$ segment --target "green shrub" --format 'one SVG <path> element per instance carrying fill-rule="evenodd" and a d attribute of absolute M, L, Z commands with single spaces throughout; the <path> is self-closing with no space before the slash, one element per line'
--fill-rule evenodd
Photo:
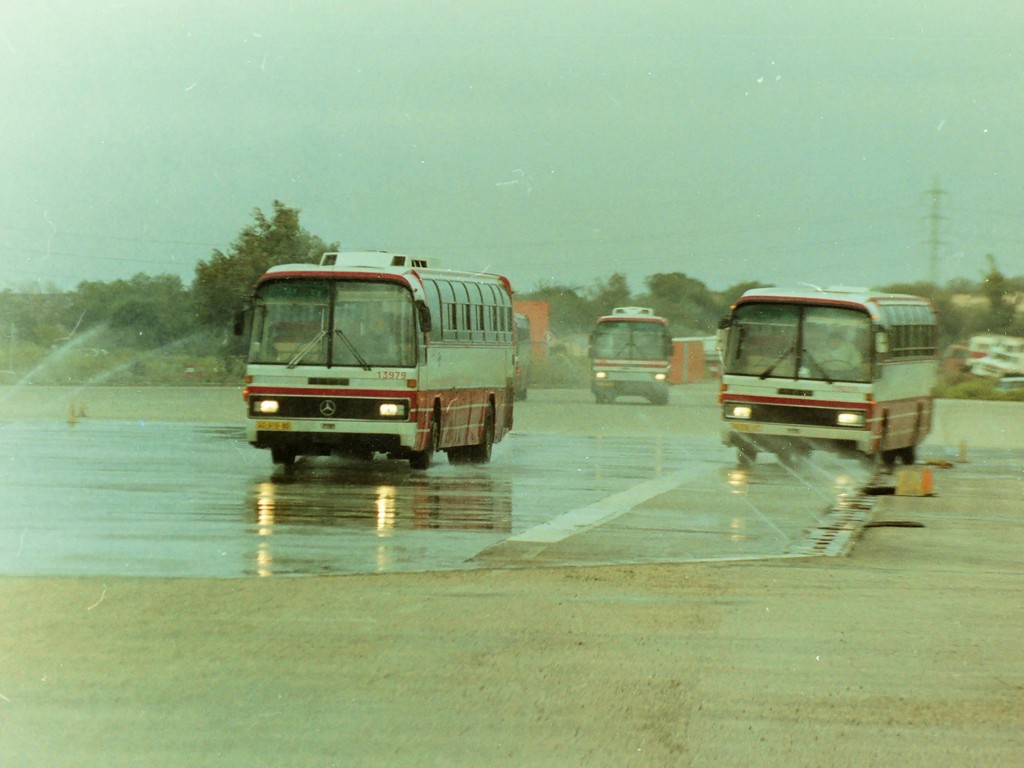
<path fill-rule="evenodd" d="M 1017 402 L 1024 402 L 1024 389 L 1001 391 L 995 388 L 996 380 L 973 376 L 969 374 L 960 374 L 953 376 L 943 377 L 932 393 L 935 397 L 945 399 L 974 399 Z"/>
<path fill-rule="evenodd" d="M 995 399 L 994 382 L 987 379 L 971 378 L 965 380 L 941 381 L 936 387 L 934 393 L 935 397 L 947 399 Z"/>
<path fill-rule="evenodd" d="M 78 349 L 35 350 L 35 354 L 23 359 L 13 369 L 2 371 L 1 384 L 27 383 L 41 385 L 179 386 L 208 385 L 238 385 L 244 374 L 244 361 L 239 358 L 157 351 L 141 352 L 123 348 L 108 350 L 100 348 Z"/>
<path fill-rule="evenodd" d="M 529 382 L 530 388 L 545 389 L 576 389 L 589 387 L 589 379 L 590 363 L 588 358 L 558 353 L 542 357 L 533 357 Z"/>

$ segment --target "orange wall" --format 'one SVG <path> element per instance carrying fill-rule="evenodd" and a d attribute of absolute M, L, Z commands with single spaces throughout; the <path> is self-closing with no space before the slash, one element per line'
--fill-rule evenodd
<path fill-rule="evenodd" d="M 549 336 L 549 304 L 545 301 L 521 301 L 513 300 L 513 312 L 527 316 L 530 322 L 531 340 L 531 348 L 533 356 L 546 357 L 547 343 Z"/>
<path fill-rule="evenodd" d="M 701 340 L 673 339 L 673 355 L 671 361 L 669 375 L 669 384 L 699 383 L 705 379 L 705 358 L 703 344 Z"/>

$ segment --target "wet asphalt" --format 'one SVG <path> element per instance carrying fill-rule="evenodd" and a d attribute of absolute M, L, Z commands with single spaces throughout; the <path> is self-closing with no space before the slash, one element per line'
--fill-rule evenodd
<path fill-rule="evenodd" d="M 330 457 L 302 460 L 288 473 L 270 463 L 269 453 L 248 446 L 241 426 L 83 419 L 75 422 L 32 420 L 0 424 L 0 575 L 26 575 L 190 577 L 239 577 L 423 571 L 565 563 L 582 564 L 779 557 L 792 553 L 826 511 L 871 474 L 860 463 L 823 454 L 796 468 L 763 457 L 752 469 L 737 466 L 734 454 L 710 436 L 646 437 L 601 437 L 515 432 L 495 447 L 491 464 L 482 466 L 449 465 L 443 457 L 425 473 L 379 455 L 371 463 Z"/>

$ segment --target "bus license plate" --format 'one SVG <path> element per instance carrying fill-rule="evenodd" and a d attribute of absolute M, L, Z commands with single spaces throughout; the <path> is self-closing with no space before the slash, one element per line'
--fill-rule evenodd
<path fill-rule="evenodd" d="M 287 421 L 256 421 L 256 429 L 259 431 L 291 431 L 291 423 Z"/>
<path fill-rule="evenodd" d="M 759 424 L 751 424 L 733 423 L 732 426 L 735 431 L 752 433 L 759 432 L 761 428 Z"/>

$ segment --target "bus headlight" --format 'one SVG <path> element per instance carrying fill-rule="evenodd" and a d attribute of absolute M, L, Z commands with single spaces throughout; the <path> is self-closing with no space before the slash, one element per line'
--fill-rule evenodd
<path fill-rule="evenodd" d="M 257 410 L 263 414 L 276 414 L 279 410 L 279 403 L 277 400 L 269 399 L 262 399 L 257 404 Z"/>
<path fill-rule="evenodd" d="M 750 406 L 740 405 L 735 405 L 727 408 L 727 418 L 740 419 L 750 419 L 752 416 L 752 409 Z"/>
<path fill-rule="evenodd" d="M 666 379 L 666 375 L 663 373 L 658 373 L 653 377 L 658 381 L 663 381 Z"/>
<path fill-rule="evenodd" d="M 396 418 L 404 415 L 404 408 L 401 404 L 395 403 L 381 403 L 379 406 L 379 415 L 384 418 Z"/>
<path fill-rule="evenodd" d="M 599 371 L 594 374 L 594 375 L 596 379 L 603 379 L 607 378 L 607 372 L 603 371 Z"/>
<path fill-rule="evenodd" d="M 863 427 L 865 423 L 865 418 L 863 412 L 841 412 L 837 414 L 837 423 L 839 426 L 850 427 Z"/>

